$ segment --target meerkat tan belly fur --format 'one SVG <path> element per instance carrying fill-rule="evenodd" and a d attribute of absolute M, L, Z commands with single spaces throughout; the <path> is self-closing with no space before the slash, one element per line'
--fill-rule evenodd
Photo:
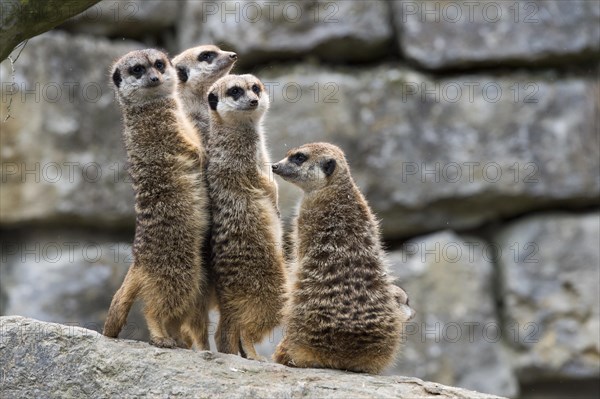
<path fill-rule="evenodd" d="M 273 165 L 273 171 L 284 179 L 300 187 L 305 192 L 294 225 L 294 255 L 296 260 L 294 281 L 284 315 L 285 334 L 273 357 L 275 361 L 292 366 L 333 368 L 361 372 L 378 373 L 395 360 L 401 341 L 402 323 L 413 317 L 406 293 L 400 288 L 393 286 L 386 274 L 385 255 L 381 245 L 378 224 L 364 198 L 353 181 L 344 154 L 338 147 L 324 143 L 313 143 L 290 151 L 285 159 Z"/>
<path fill-rule="evenodd" d="M 136 228 L 133 249 L 134 260 L 121 287 L 114 296 L 104 328 L 104 334 L 116 338 L 124 324 L 133 301 L 139 296 L 144 301 L 144 312 L 153 345 L 164 347 L 184 346 L 181 337 L 181 328 L 184 324 L 188 326 L 198 347 L 208 350 L 208 312 L 205 308 L 206 284 L 206 273 L 201 263 L 200 250 L 208 219 L 205 207 L 207 195 L 201 174 L 202 151 L 200 142 L 192 126 L 183 113 L 175 95 L 176 73 L 165 54 L 156 50 L 142 50 L 128 53 L 113 65 L 112 78 L 124 116 L 124 137 L 135 196 Z"/>
<path fill-rule="evenodd" d="M 211 110 L 211 130 L 208 147 L 210 160 L 207 175 L 212 206 L 212 242 L 213 264 L 220 317 L 215 339 L 219 351 L 227 353 L 239 353 L 252 359 L 259 359 L 254 347 L 271 330 L 280 323 L 281 312 L 285 299 L 286 276 L 281 244 L 281 228 L 276 205 L 276 185 L 263 170 L 265 159 L 268 159 L 261 124 L 263 116 L 269 105 L 269 99 L 262 83 L 252 75 L 229 75 L 222 78 L 210 89 L 208 99 Z"/>

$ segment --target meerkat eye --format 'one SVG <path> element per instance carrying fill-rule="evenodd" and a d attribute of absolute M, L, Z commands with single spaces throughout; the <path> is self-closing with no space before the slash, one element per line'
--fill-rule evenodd
<path fill-rule="evenodd" d="M 301 153 L 296 153 L 290 157 L 290 162 L 291 162 L 299 166 L 307 160 L 308 158 L 305 154 Z"/>
<path fill-rule="evenodd" d="M 227 96 L 231 96 L 234 100 L 236 100 L 242 96 L 244 92 L 244 91 L 241 87 L 237 86 L 235 86 L 227 90 Z"/>
<path fill-rule="evenodd" d="M 252 91 L 256 94 L 258 95 L 261 91 L 260 87 L 256 84 L 255 83 L 252 87 Z"/>
<path fill-rule="evenodd" d="M 158 60 L 155 62 L 155 66 L 161 73 L 164 72 L 165 68 L 165 65 L 163 61 L 162 60 Z"/>
<path fill-rule="evenodd" d="M 198 61 L 203 62 L 211 63 L 212 61 L 216 56 L 217 55 L 216 52 L 210 51 L 205 51 L 201 53 L 200 53 L 198 57 Z"/>
<path fill-rule="evenodd" d="M 138 78 L 146 71 L 146 68 L 143 66 L 139 64 L 137 64 L 130 69 L 130 73 Z"/>

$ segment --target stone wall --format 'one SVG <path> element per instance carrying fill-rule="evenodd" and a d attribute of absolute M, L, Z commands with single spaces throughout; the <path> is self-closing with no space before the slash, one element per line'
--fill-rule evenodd
<path fill-rule="evenodd" d="M 409 293 L 418 317 L 406 326 L 404 354 L 395 367 L 387 371 L 511 397 L 531 398 L 541 385 L 556 384 L 548 395 L 582 397 L 594 390 L 593 380 L 600 378 L 599 301 L 600 164 L 598 59 L 600 55 L 600 4 L 590 1 L 467 2 L 417 1 L 284 1 L 280 2 L 194 1 L 175 2 L 106 0 L 56 30 L 30 40 L 13 66 L 8 60 L 0 64 L 2 129 L 1 146 L 0 234 L 2 239 L 0 314 L 20 315 L 99 330 L 111 299 L 129 265 L 134 223 L 131 186 L 128 180 L 121 136 L 121 116 L 107 81 L 111 62 L 131 49 L 157 45 L 174 54 L 190 46 L 212 42 L 239 53 L 240 61 L 234 72 L 252 72 L 264 80 L 273 103 L 265 121 L 272 157 L 280 160 L 288 149 L 308 141 L 331 141 L 345 149 L 356 180 L 380 218 L 390 257 L 390 270 Z M 288 218 L 301 193 L 280 180 L 282 213 Z M 122 337 L 145 339 L 147 332 L 136 308 Z M 267 356 L 280 336 L 274 333 L 259 349 Z"/>

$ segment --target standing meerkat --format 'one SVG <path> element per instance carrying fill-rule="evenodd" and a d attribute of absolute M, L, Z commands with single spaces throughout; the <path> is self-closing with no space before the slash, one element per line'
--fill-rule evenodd
<path fill-rule="evenodd" d="M 177 88 L 177 96 L 181 101 L 184 111 L 189 119 L 194 125 L 205 150 L 208 143 L 208 136 L 210 128 L 209 107 L 207 98 L 209 89 L 217 80 L 230 72 L 238 58 L 236 53 L 224 51 L 213 45 L 204 45 L 188 49 L 173 58 L 172 63 L 177 72 L 178 79 Z M 214 283 L 210 265 L 212 257 L 211 250 L 211 229 L 210 222 L 203 244 L 202 259 L 209 271 L 209 283 L 210 301 L 211 307 L 215 305 Z M 208 157 L 206 152 L 203 167 L 205 173 L 207 167 Z M 207 208 L 210 216 L 211 210 L 211 205 L 209 201 Z M 204 172 L 203 177 L 207 177 Z"/>
<path fill-rule="evenodd" d="M 224 51 L 213 45 L 203 45 L 188 49 L 173 58 L 172 62 L 177 72 L 178 77 L 177 94 L 189 119 L 193 122 L 204 146 L 206 146 L 210 127 L 209 108 L 207 96 L 210 88 L 217 80 L 229 73 L 237 60 L 237 53 Z"/>
<path fill-rule="evenodd" d="M 166 55 L 158 50 L 149 49 L 130 52 L 117 61 L 112 68 L 112 79 L 124 117 L 124 138 L 135 196 L 136 228 L 133 249 L 134 260 L 122 285 L 113 298 L 104 327 L 104 336 L 117 337 L 123 326 L 134 300 L 139 296 L 144 302 L 144 312 L 153 345 L 163 347 L 183 346 L 181 328 L 185 323 L 199 349 L 208 349 L 208 311 L 206 307 L 206 273 L 201 263 L 200 252 L 201 244 L 208 222 L 206 209 L 207 193 L 201 174 L 202 151 L 199 140 L 175 96 L 176 73 Z"/>
<path fill-rule="evenodd" d="M 211 131 L 208 147 L 210 160 L 207 171 L 212 209 L 212 248 L 217 298 L 220 314 L 219 324 L 215 336 L 217 347 L 220 352 L 241 354 L 251 359 L 262 360 L 253 346 L 280 323 L 281 312 L 285 299 L 286 275 L 281 243 L 281 227 L 275 202 L 277 188 L 267 174 L 263 171 L 265 159 L 268 159 L 261 125 L 263 116 L 269 105 L 268 95 L 259 79 L 251 75 L 228 75 L 216 82 L 210 90 L 208 99 L 211 110 Z"/>
<path fill-rule="evenodd" d="M 295 268 L 294 282 L 284 314 L 285 335 L 273 355 L 275 362 L 298 367 L 334 368 L 359 372 L 378 373 L 393 361 L 400 347 L 402 323 L 412 317 L 407 295 L 401 288 L 394 286 L 386 275 L 385 255 L 381 245 L 378 224 L 367 203 L 352 179 L 344 154 L 338 147 L 325 143 L 312 143 L 289 151 L 286 158 L 272 166 L 274 172 L 287 181 L 300 187 L 304 192 L 297 218 L 293 224 Z"/>

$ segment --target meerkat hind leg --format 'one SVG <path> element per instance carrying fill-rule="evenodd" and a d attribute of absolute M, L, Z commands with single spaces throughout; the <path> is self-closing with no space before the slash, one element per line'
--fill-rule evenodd
<path fill-rule="evenodd" d="M 166 329 L 168 333 L 168 336 L 174 339 L 177 347 L 189 349 L 192 346 L 187 343 L 185 338 L 181 332 L 182 328 L 182 324 L 183 324 L 181 319 L 170 319 L 166 324 Z"/>
<path fill-rule="evenodd" d="M 209 319 L 209 307 L 208 298 L 201 298 L 193 310 L 193 314 L 185 325 L 182 331 L 186 343 L 194 342 L 198 350 L 210 350 L 208 329 L 210 320 Z"/>
<path fill-rule="evenodd" d="M 248 358 L 247 354 L 246 353 L 243 348 L 242 342 L 240 337 L 239 344 L 239 348 L 240 356 L 244 358 Z"/>
<path fill-rule="evenodd" d="M 240 342 L 241 344 L 240 351 L 242 351 L 246 354 L 246 358 L 263 362 L 267 359 L 262 356 L 258 355 L 255 349 L 254 345 L 254 341 L 251 336 L 246 330 L 242 330 L 240 336 Z"/>
<path fill-rule="evenodd" d="M 157 319 L 155 315 L 150 311 L 146 309 L 145 313 L 147 325 L 150 333 L 150 344 L 158 347 L 165 348 L 174 348 L 178 346 L 178 342 L 173 338 L 168 336 L 168 332 L 167 330 L 161 321 Z"/>
<path fill-rule="evenodd" d="M 240 339 L 239 326 L 228 317 L 222 313 L 219 322 L 215 335 L 215 341 L 218 351 L 222 353 L 233 354 L 238 354 L 239 350 Z"/>

